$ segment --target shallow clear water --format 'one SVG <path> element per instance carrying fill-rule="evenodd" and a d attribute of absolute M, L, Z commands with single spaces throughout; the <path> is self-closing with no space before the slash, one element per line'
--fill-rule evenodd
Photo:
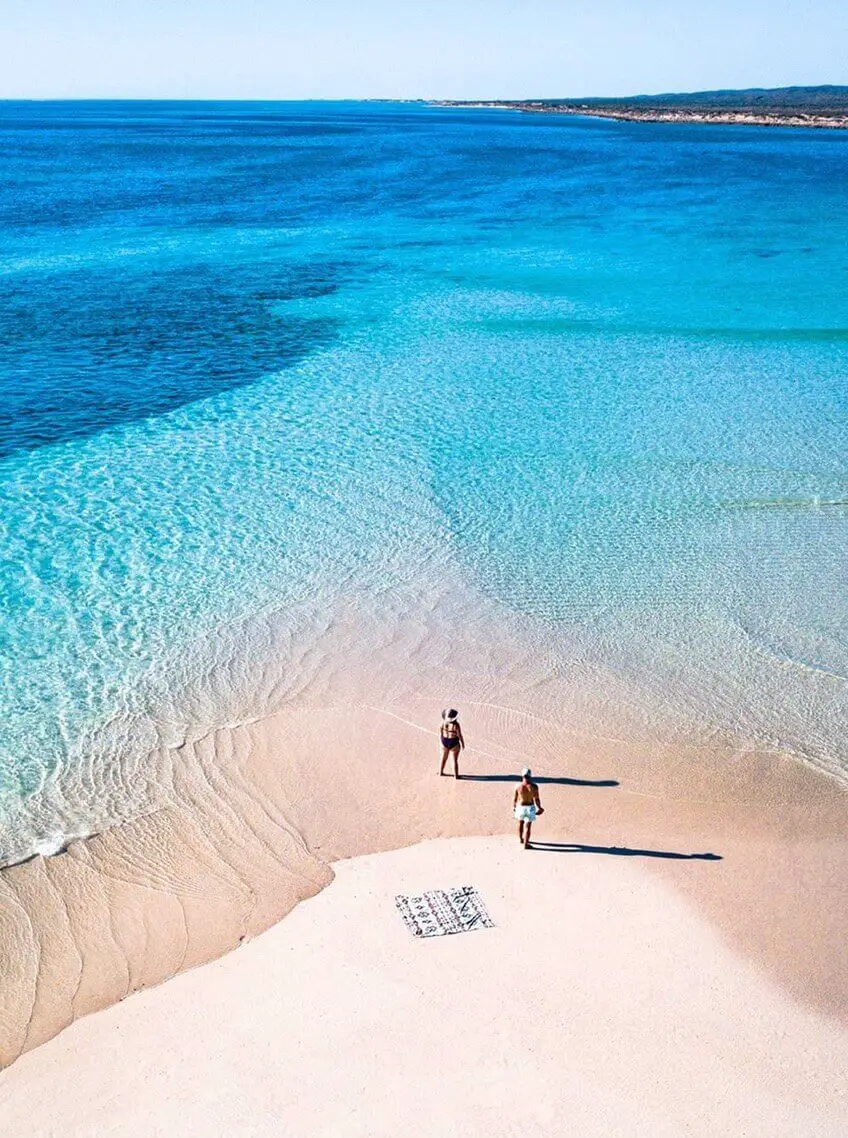
<path fill-rule="evenodd" d="M 0 859 L 144 809 L 144 755 L 222 721 L 267 711 L 298 691 L 298 663 L 281 628 L 316 638 L 345 597 L 390 598 L 422 574 L 461 573 L 467 588 L 561 643 L 563 663 L 575 652 L 624 678 L 650 714 L 780 747 L 833 772 L 848 766 L 842 731 L 848 706 L 848 471 L 845 464 L 848 403 L 848 137 L 836 132 L 638 124 L 385 104 L 24 104 L 0 103 L 0 431 L 3 571 L 0 635 L 4 722 L 0 760 Z"/>

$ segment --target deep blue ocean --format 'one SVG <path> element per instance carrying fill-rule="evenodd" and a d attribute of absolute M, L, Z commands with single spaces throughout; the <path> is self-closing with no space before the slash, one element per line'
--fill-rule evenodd
<path fill-rule="evenodd" d="M 848 767 L 848 458 L 848 135 L 835 131 L 650 124 L 383 103 L 4 103 L 0 103 L 0 480 L 3 573 L 0 591 L 0 859 L 12 860 L 143 809 L 133 781 L 150 751 L 230 719 L 245 690 L 261 691 L 250 712 L 263 715 L 293 697 L 303 660 L 287 654 L 287 639 L 263 649 L 281 668 L 273 683 L 250 674 L 257 647 L 240 633 L 261 613 L 320 629 L 345 598 L 392 599 L 424 574 L 452 573 L 496 612 L 515 614 L 568 664 L 575 652 L 625 679 L 647 709 L 787 752 L 837 775 Z"/>

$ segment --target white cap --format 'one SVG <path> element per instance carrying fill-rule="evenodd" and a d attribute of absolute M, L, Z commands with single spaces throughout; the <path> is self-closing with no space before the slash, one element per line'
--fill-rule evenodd
<path fill-rule="evenodd" d="M 531 770 L 529 767 L 525 767 L 522 771 L 522 777 L 526 777 L 531 775 Z"/>

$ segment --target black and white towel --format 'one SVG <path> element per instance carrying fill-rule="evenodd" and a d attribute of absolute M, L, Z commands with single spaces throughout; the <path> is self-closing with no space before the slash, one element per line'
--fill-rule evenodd
<path fill-rule="evenodd" d="M 395 899 L 400 915 L 414 937 L 439 936 L 495 927 L 478 892 L 471 885 L 427 892 L 417 895 L 397 895 Z"/>

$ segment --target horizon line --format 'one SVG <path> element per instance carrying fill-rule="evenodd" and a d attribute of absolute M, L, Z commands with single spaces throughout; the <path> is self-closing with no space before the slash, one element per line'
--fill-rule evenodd
<path fill-rule="evenodd" d="M 462 97 L 441 95 L 413 96 L 388 95 L 300 96 L 152 95 L 0 95 L 0 103 L 35 103 L 60 102 L 64 103 L 119 102 L 148 103 L 152 102 L 183 103 L 337 103 L 370 102 L 397 103 L 491 103 L 578 102 L 590 100 L 606 100 L 625 101 L 633 99 L 660 98 L 683 96 L 761 92 L 766 93 L 789 91 L 829 89 L 848 93 L 848 84 L 820 82 L 803 84 L 795 83 L 777 86 L 717 87 L 632 93 L 624 95 L 603 94 L 581 95 L 466 96 Z"/>

